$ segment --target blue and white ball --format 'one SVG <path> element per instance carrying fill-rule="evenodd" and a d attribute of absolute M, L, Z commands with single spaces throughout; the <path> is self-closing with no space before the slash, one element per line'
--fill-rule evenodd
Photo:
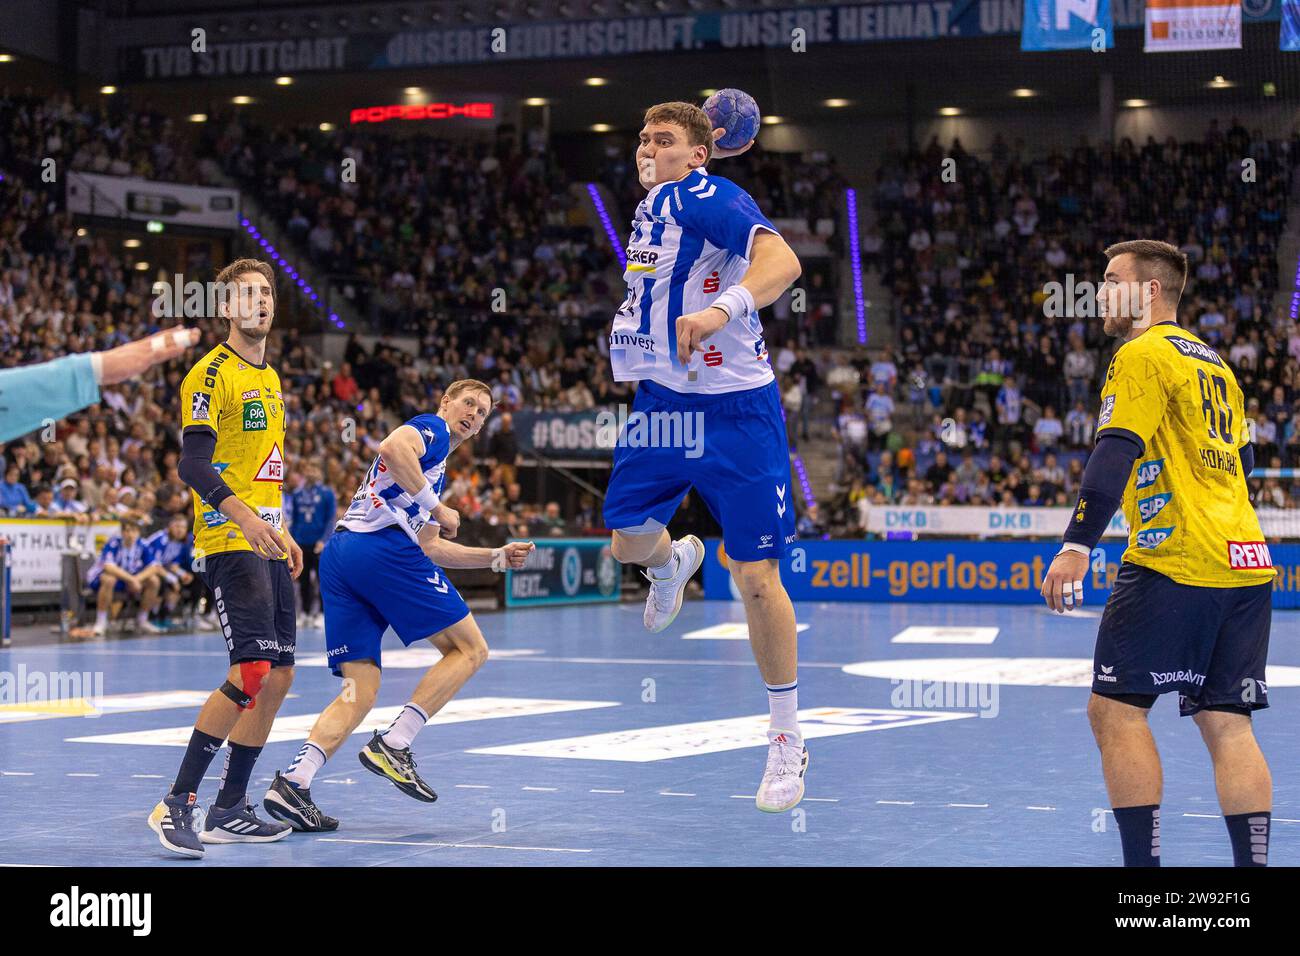
<path fill-rule="evenodd" d="M 738 89 L 729 88 L 719 90 L 709 97 L 702 106 L 711 121 L 714 129 L 723 128 L 727 132 L 714 144 L 725 149 L 737 149 L 755 139 L 759 130 L 761 118 L 758 105 L 752 96 Z"/>

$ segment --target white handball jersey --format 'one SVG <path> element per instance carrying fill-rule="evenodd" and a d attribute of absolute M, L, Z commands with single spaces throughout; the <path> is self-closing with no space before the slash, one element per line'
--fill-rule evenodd
<path fill-rule="evenodd" d="M 700 167 L 681 180 L 656 185 L 638 205 L 628 245 L 625 278 L 629 293 L 615 315 L 609 342 L 610 360 L 615 381 L 650 380 L 680 393 L 713 394 L 757 388 L 774 380 L 757 313 L 735 316 L 704 343 L 707 352 L 695 355 L 687 368 L 677 361 L 676 319 L 708 307 L 725 289 L 739 282 L 748 268 L 753 237 L 760 228 L 780 235 L 748 194 L 737 185 Z M 692 382 L 687 371 L 696 372 Z"/>
<path fill-rule="evenodd" d="M 365 475 L 338 527 L 360 532 L 373 532 L 395 525 L 400 526 L 414 542 L 427 521 L 418 505 L 395 481 L 381 457 L 377 455 Z M 447 422 L 436 414 L 422 414 L 404 423 L 419 431 L 426 447 L 420 458 L 421 469 L 435 493 L 441 495 L 445 480 L 446 460 L 450 450 L 450 436 Z"/>

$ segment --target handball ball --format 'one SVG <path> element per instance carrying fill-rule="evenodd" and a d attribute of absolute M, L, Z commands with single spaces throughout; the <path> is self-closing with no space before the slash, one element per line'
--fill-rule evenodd
<path fill-rule="evenodd" d="M 740 148 L 755 138 L 760 127 L 760 114 L 758 106 L 753 97 L 741 90 L 729 88 L 719 90 L 709 97 L 702 106 L 711 121 L 714 129 L 723 128 L 727 132 L 714 144 L 725 149 Z"/>

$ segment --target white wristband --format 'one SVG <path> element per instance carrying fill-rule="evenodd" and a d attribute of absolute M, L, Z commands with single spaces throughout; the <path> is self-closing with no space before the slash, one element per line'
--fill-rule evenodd
<path fill-rule="evenodd" d="M 426 483 L 420 491 L 411 496 L 413 501 L 427 512 L 431 513 L 438 507 L 440 500 L 430 485 Z"/>
<path fill-rule="evenodd" d="M 741 285 L 737 284 L 730 287 L 711 303 L 711 307 L 722 309 L 728 316 L 729 320 L 738 318 L 743 319 L 750 314 L 756 311 L 756 305 L 752 294 Z"/>
<path fill-rule="evenodd" d="M 1078 553 L 1087 556 L 1091 555 L 1091 550 L 1079 543 L 1075 542 L 1063 542 L 1060 550 L 1057 555 L 1068 551 Z"/>

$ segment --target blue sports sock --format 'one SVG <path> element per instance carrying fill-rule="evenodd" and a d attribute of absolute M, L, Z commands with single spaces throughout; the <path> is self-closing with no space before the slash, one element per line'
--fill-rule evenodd
<path fill-rule="evenodd" d="M 170 795 L 197 792 L 203 777 L 215 756 L 222 746 L 223 740 L 194 729 Z"/>
<path fill-rule="evenodd" d="M 1120 833 L 1125 867 L 1160 867 L 1160 809 L 1158 805 L 1112 808 Z"/>
<path fill-rule="evenodd" d="M 1259 812 L 1225 815 L 1224 819 L 1229 833 L 1234 859 L 1234 867 L 1266 867 L 1271 826 L 1271 811 L 1259 811 Z"/>
<path fill-rule="evenodd" d="M 220 809 L 229 809 L 241 804 L 246 798 L 247 785 L 254 765 L 262 749 L 233 743 L 229 745 L 225 766 L 219 791 L 215 801 L 215 806 Z"/>

